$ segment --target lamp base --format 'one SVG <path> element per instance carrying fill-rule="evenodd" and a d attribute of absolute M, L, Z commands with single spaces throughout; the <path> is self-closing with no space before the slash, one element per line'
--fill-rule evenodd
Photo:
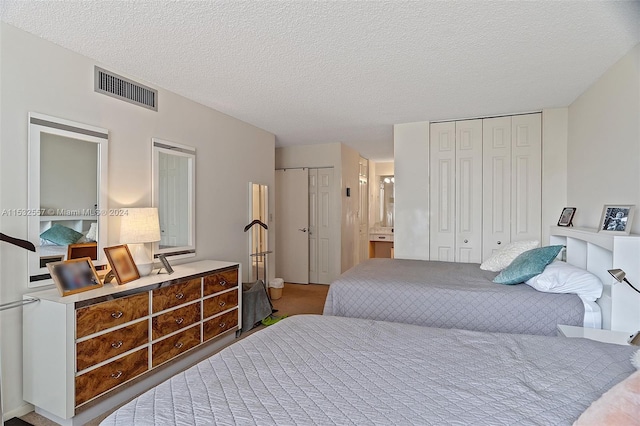
<path fill-rule="evenodd" d="M 152 272 L 154 264 L 152 259 L 149 256 L 144 244 L 140 243 L 138 244 L 128 244 L 131 253 L 135 264 L 141 277 L 149 275 Z"/>

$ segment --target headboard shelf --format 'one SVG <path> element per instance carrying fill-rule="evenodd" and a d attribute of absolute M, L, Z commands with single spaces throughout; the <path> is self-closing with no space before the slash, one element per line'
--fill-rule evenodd
<path fill-rule="evenodd" d="M 630 282 L 635 283 L 640 283 L 640 235 L 635 234 L 625 235 L 603 233 L 591 228 L 551 227 L 550 238 L 550 245 L 560 244 L 566 246 L 566 259 L 568 263 L 587 270 L 597 276 L 604 284 L 603 296 L 597 301 L 602 310 L 602 320 L 603 328 L 622 331 L 634 332 L 640 330 L 640 296 L 625 284 L 614 284 L 615 280 L 607 273 L 609 269 L 618 268 L 625 271 Z"/>

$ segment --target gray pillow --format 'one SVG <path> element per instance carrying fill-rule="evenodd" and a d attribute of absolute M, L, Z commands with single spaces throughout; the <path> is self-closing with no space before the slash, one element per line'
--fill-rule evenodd
<path fill-rule="evenodd" d="M 72 244 L 78 241 L 83 235 L 83 234 L 65 226 L 59 224 L 55 224 L 41 234 L 40 233 L 40 238 L 50 241 L 58 245 L 67 245 Z"/>

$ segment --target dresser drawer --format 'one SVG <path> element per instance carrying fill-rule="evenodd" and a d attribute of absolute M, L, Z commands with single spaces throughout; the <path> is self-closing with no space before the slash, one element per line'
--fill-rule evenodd
<path fill-rule="evenodd" d="M 152 319 L 152 339 L 154 340 L 183 328 L 191 326 L 200 320 L 200 301 L 159 315 Z"/>
<path fill-rule="evenodd" d="M 149 314 L 148 291 L 138 294 L 81 308 L 76 310 L 76 338 L 80 338 L 112 327 L 120 325 L 145 316 Z"/>
<path fill-rule="evenodd" d="M 145 348 L 91 371 L 76 377 L 75 382 L 75 400 L 76 406 L 80 405 L 105 392 L 147 371 L 148 367 L 148 349 Z"/>
<path fill-rule="evenodd" d="M 91 366 L 128 351 L 148 342 L 148 321 L 144 320 L 117 330 L 110 332 L 104 334 L 76 344 L 76 361 L 77 371 L 81 371 Z"/>
<path fill-rule="evenodd" d="M 231 291 L 226 293 L 212 297 L 203 301 L 203 310 L 204 314 L 203 317 L 207 318 L 216 314 L 223 311 L 230 309 L 238 305 L 238 291 Z"/>
<path fill-rule="evenodd" d="M 200 326 L 195 326 L 152 345 L 152 364 L 154 368 L 159 365 L 196 346 L 200 344 Z"/>
<path fill-rule="evenodd" d="M 201 281 L 199 278 L 190 280 L 189 281 L 154 290 L 152 295 L 153 313 L 158 312 L 199 299 L 201 294 Z"/>
<path fill-rule="evenodd" d="M 203 332 L 205 341 L 210 339 L 228 330 L 232 329 L 238 325 L 238 311 L 237 309 L 210 320 L 203 323 Z"/>
<path fill-rule="evenodd" d="M 238 269 L 227 271 L 210 275 L 204 277 L 204 296 L 209 295 L 235 287 L 238 285 Z"/>

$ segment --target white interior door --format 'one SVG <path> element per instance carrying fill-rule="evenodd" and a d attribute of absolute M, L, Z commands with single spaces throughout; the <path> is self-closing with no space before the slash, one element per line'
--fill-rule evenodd
<path fill-rule="evenodd" d="M 456 151 L 455 130 L 455 122 L 431 123 L 430 130 L 430 154 L 431 174 L 430 185 L 432 220 L 430 222 L 430 260 L 455 262 L 455 178 L 456 168 L 455 155 Z"/>
<path fill-rule="evenodd" d="M 331 253 L 333 217 L 334 211 L 333 198 L 333 179 L 334 173 L 333 168 L 324 168 L 320 169 L 309 169 L 309 184 L 308 188 L 309 200 L 309 282 L 323 284 L 331 284 Z"/>
<path fill-rule="evenodd" d="M 360 165 L 362 170 L 363 166 L 365 171 L 361 170 L 359 180 L 359 210 L 358 214 L 359 222 L 359 247 L 358 264 L 369 258 L 369 238 L 368 233 L 369 221 L 368 223 L 369 215 L 369 207 L 368 202 L 369 194 L 368 181 L 366 173 L 367 168 L 366 163 Z"/>
<path fill-rule="evenodd" d="M 482 256 L 484 260 L 511 240 L 511 127 L 511 117 L 497 117 L 483 120 L 483 247 Z"/>
<path fill-rule="evenodd" d="M 511 241 L 541 240 L 541 157 L 542 153 L 541 142 L 541 113 L 512 116 L 512 175 L 511 186 L 512 190 L 511 211 Z"/>
<path fill-rule="evenodd" d="M 483 189 L 482 180 L 482 152 L 483 148 L 482 119 L 466 120 L 456 122 L 456 190 L 455 194 L 456 204 L 456 241 L 455 245 L 456 253 L 455 262 L 481 263 L 482 257 L 482 193 Z"/>
<path fill-rule="evenodd" d="M 276 259 L 276 275 L 282 277 L 286 282 L 307 284 L 309 280 L 309 245 L 308 232 L 309 222 L 308 169 L 276 170 L 276 245 L 278 252 Z"/>

